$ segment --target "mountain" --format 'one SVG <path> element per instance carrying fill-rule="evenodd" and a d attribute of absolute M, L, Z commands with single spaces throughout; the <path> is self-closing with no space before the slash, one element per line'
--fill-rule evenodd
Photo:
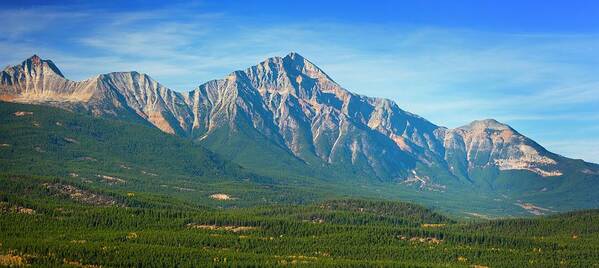
<path fill-rule="evenodd" d="M 422 190 L 445 192 L 473 189 L 519 198 L 525 197 L 553 206 L 593 207 L 599 205 L 598 195 L 580 196 L 579 191 L 599 190 L 599 166 L 554 154 L 510 127 L 491 119 L 471 122 L 468 126 L 451 129 L 436 125 L 421 117 L 403 110 L 393 101 L 359 95 L 346 90 L 313 63 L 295 52 L 282 57 L 273 57 L 247 69 L 234 72 L 222 79 L 210 81 L 189 92 L 177 92 L 167 88 L 146 75 L 135 72 L 121 72 L 104 74 L 79 82 L 67 80 L 54 64 L 35 55 L 19 65 L 7 68 L 1 73 L 0 100 L 12 102 L 49 105 L 102 117 L 129 120 L 153 126 L 167 133 L 192 140 L 250 170 L 273 176 L 318 177 L 327 180 L 369 181 L 400 184 Z M 566 197 L 563 204 L 556 204 L 556 198 Z"/>
<path fill-rule="evenodd" d="M 447 131 L 444 142 L 446 150 L 445 158 L 448 162 L 455 163 L 449 166 L 455 175 L 460 176 L 468 176 L 467 170 L 476 167 L 483 167 L 494 166 L 501 170 L 524 170 L 532 172 L 544 177 L 551 177 L 563 175 L 563 173 L 558 169 L 556 160 L 559 156 L 552 154 L 533 141 L 522 135 L 507 125 L 503 124 L 491 119 L 475 121 L 469 125 Z"/>

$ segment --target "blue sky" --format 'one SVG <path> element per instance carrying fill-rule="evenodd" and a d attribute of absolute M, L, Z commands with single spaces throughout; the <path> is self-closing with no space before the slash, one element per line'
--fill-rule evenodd
<path fill-rule="evenodd" d="M 80 80 L 100 73 L 135 70 L 147 73 L 165 85 L 176 90 L 189 90 L 206 81 L 223 77 L 234 70 L 246 68 L 268 57 L 298 52 L 319 66 L 344 87 L 357 93 L 395 100 L 402 108 L 422 116 L 439 125 L 456 127 L 477 119 L 494 118 L 507 123 L 552 151 L 571 157 L 599 163 L 599 1 L 459 1 L 287 1 L 208 1 L 188 2 L 166 1 L 120 1 L 96 3 L 89 1 L 23 1 L 0 2 L 0 65 L 16 64 L 35 53 L 53 60 L 68 78 Z"/>

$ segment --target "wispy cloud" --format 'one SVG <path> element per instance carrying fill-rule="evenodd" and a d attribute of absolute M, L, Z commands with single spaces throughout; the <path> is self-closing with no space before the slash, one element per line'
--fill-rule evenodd
<path fill-rule="evenodd" d="M 267 57 L 296 51 L 311 59 L 339 83 L 356 93 L 393 99 L 405 109 L 423 116 L 436 123 L 453 127 L 465 124 L 475 119 L 493 117 L 514 124 L 525 134 L 530 133 L 537 139 L 550 143 L 550 148 L 560 153 L 599 162 L 599 157 L 582 149 L 575 151 L 576 141 L 598 134 L 597 130 L 589 130 L 588 125 L 599 125 L 599 76 L 595 73 L 599 62 L 599 36 L 594 34 L 484 32 L 467 29 L 407 26 L 386 24 L 351 24 L 329 21 L 280 22 L 276 24 L 253 21 L 249 18 L 224 12 L 206 12 L 186 5 L 175 5 L 161 10 L 120 11 L 95 9 L 40 7 L 27 9 L 5 9 L 0 12 L 0 51 L 0 62 L 7 64 L 17 62 L 34 53 L 54 59 L 70 78 L 83 79 L 98 73 L 132 70 L 148 73 L 165 85 L 178 90 L 188 90 L 208 80 L 222 77 L 233 70 L 245 68 Z M 556 143 L 556 136 L 544 136 L 551 128 L 560 129 L 566 127 L 590 131 L 586 135 L 563 132 L 559 139 L 573 142 L 571 146 Z"/>
<path fill-rule="evenodd" d="M 40 8 L 36 7 L 25 9 L 4 9 L 0 10 L 0 20 L 2 23 L 0 30 L 1 39 L 15 40 L 24 39 L 30 39 L 29 34 L 36 34 L 47 30 L 54 27 L 61 27 L 62 30 L 67 26 L 90 16 L 91 14 L 85 11 L 77 10 L 69 10 L 61 8 L 51 7 L 44 7 Z"/>

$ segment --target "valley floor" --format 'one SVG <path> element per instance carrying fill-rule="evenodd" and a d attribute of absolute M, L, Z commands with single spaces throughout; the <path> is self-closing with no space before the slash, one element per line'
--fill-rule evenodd
<path fill-rule="evenodd" d="M 282 266 L 291 265 L 320 267 L 333 266 L 458 267 L 599 267 L 599 211 L 591 210 L 534 218 L 468 222 L 447 217 L 420 206 L 400 202 L 356 200 L 333 200 L 299 206 L 286 205 L 246 208 L 208 208 L 162 197 L 132 192 L 120 194 L 116 193 L 87 191 L 76 185 L 64 185 L 59 181 L 36 178 L 2 176 L 0 182 L 0 266 L 9 266 L 132 267 Z"/>

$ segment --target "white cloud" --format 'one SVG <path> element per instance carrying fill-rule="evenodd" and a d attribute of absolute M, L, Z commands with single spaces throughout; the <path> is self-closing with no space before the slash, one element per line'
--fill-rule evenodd
<path fill-rule="evenodd" d="M 70 78 L 83 79 L 98 73 L 133 70 L 147 73 L 165 85 L 180 90 L 188 90 L 208 80 L 222 77 L 237 69 L 242 69 L 268 57 L 296 51 L 313 61 L 342 85 L 357 93 L 394 99 L 404 108 L 439 124 L 455 127 L 479 118 L 495 118 L 523 125 L 551 121 L 556 129 L 572 120 L 588 124 L 597 123 L 599 111 L 599 77 L 595 72 L 599 63 L 599 36 L 578 34 L 524 34 L 477 32 L 466 29 L 418 28 L 404 26 L 364 24 L 360 25 L 307 21 L 300 23 L 262 24 L 223 13 L 188 12 L 187 6 L 174 6 L 164 10 L 147 10 L 131 12 L 45 8 L 0 11 L 0 23 L 5 26 L 0 31 L 0 50 L 12 53 L 0 53 L 0 62 L 15 63 L 35 53 L 52 58 Z M 567 155 L 599 158 L 580 150 L 576 153 L 573 146 L 562 145 Z M 564 133 L 562 139 L 576 141 L 582 138 Z M 69 25 L 70 32 L 64 33 L 63 25 Z"/>

